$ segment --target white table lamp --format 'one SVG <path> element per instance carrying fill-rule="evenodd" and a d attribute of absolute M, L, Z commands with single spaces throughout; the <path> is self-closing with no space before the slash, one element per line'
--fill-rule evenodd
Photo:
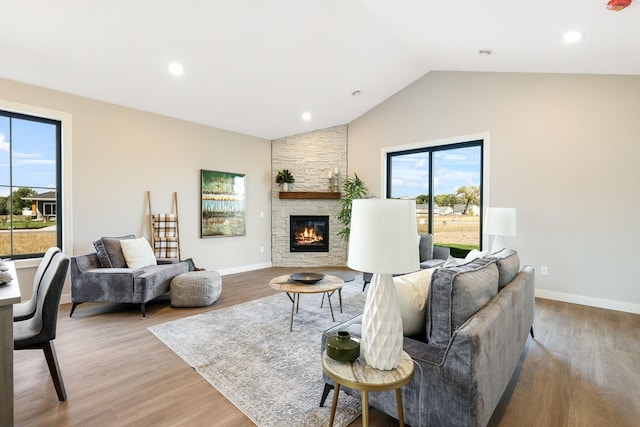
<path fill-rule="evenodd" d="M 490 207 L 487 209 L 484 227 L 484 232 L 494 237 L 490 252 L 492 254 L 498 252 L 504 248 L 503 236 L 516 236 L 516 208 L 504 208 Z"/>
<path fill-rule="evenodd" d="M 397 296 L 392 274 L 408 273 L 419 270 L 419 260 L 417 239 L 416 205 L 414 200 L 375 199 L 355 199 L 352 205 L 352 210 L 348 257 L 348 266 L 352 269 L 374 273 L 371 282 L 364 308 L 360 346 L 362 355 L 367 364 L 380 370 L 391 370 L 398 366 L 403 344 L 403 331 Z"/>

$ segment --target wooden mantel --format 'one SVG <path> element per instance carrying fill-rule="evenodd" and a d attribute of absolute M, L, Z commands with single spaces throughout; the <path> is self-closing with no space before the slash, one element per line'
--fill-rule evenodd
<path fill-rule="evenodd" d="M 279 194 L 279 199 L 340 199 L 340 192 L 282 192 L 282 190 Z"/>

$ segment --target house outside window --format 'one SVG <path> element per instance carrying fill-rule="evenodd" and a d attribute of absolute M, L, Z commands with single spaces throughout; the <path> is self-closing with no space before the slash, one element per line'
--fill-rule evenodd
<path fill-rule="evenodd" d="M 454 256 L 462 256 L 472 249 L 481 248 L 483 153 L 483 140 L 475 140 L 436 146 L 414 148 L 407 150 L 387 152 L 386 168 L 387 172 L 386 198 L 416 199 L 417 216 L 416 220 L 419 233 L 433 233 L 435 244 L 450 247 Z"/>
<path fill-rule="evenodd" d="M 12 259 L 39 257 L 50 247 L 55 246 L 61 247 L 61 184 L 61 121 L 0 110 L 0 257 L 8 257 Z"/>

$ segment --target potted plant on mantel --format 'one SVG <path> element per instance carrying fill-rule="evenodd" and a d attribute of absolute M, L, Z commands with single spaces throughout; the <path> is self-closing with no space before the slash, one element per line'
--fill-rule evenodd
<path fill-rule="evenodd" d="M 342 239 L 348 242 L 349 241 L 352 206 L 353 199 L 358 199 L 369 198 L 370 196 L 369 190 L 362 180 L 355 173 L 353 179 L 347 176 L 342 185 L 343 191 L 340 203 L 340 210 L 336 217 L 338 221 L 343 224 L 343 229 L 337 233 Z"/>
<path fill-rule="evenodd" d="M 289 184 L 291 184 L 295 182 L 295 180 L 293 176 L 290 172 L 289 170 L 285 169 L 278 171 L 276 178 L 276 183 L 277 183 L 281 186 L 282 190 L 282 191 L 286 192 L 289 191 Z"/>

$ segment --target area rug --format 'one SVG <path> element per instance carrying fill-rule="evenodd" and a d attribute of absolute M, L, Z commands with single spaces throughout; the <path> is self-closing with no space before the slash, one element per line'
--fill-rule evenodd
<path fill-rule="evenodd" d="M 284 293 L 150 327 L 150 331 L 191 366 L 259 427 L 311 426 L 328 425 L 332 393 L 324 407 L 318 407 L 323 388 L 320 345 L 323 331 L 362 312 L 367 292 L 362 292 L 362 280 L 356 280 L 345 284 L 342 290 L 343 312 L 340 312 L 337 293 L 331 298 L 336 322 L 332 321 L 327 300 L 321 309 L 322 294 L 301 295 L 299 310 L 294 318 L 293 331 L 289 332 L 291 302 Z M 361 414 L 360 400 L 340 393 L 334 426 L 345 427 Z"/>

